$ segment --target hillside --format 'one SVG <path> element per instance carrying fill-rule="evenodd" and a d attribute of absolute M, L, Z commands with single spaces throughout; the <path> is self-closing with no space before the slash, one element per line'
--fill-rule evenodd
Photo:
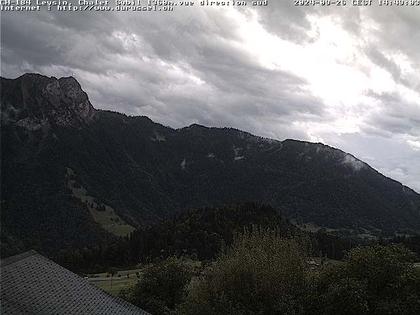
<path fill-rule="evenodd" d="M 382 175 L 365 163 L 342 151 L 322 144 L 291 140 L 279 141 L 261 138 L 238 130 L 227 128 L 211 128 L 195 125 L 180 129 L 174 129 L 155 123 L 146 117 L 130 117 L 123 114 L 95 109 L 75 78 L 50 78 L 35 74 L 27 74 L 15 79 L 1 79 L 1 97 L 2 185 L 1 189 L 2 251 L 12 252 L 18 248 L 34 247 L 55 251 L 60 248 L 75 247 L 111 240 L 140 227 L 145 227 L 184 209 L 205 207 L 248 201 L 262 202 L 278 209 L 292 221 L 313 230 L 321 227 L 351 234 L 385 234 L 420 231 L 420 195 L 399 183 Z"/>

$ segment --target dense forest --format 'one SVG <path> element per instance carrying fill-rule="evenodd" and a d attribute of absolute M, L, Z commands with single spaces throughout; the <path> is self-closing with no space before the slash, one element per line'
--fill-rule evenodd
<path fill-rule="evenodd" d="M 231 243 L 234 233 L 254 225 L 265 227 L 275 228 L 284 236 L 292 236 L 307 237 L 307 235 L 291 224 L 274 209 L 269 206 L 252 203 L 246 203 L 223 207 L 194 209 L 181 212 L 171 218 L 142 229 L 136 230 L 128 236 L 111 241 L 107 244 L 100 244 L 96 246 L 73 249 L 63 249 L 54 257 L 56 261 L 72 270 L 79 271 L 105 270 L 110 267 L 127 266 L 144 263 L 171 256 L 184 256 L 202 260 L 213 259 L 222 247 Z"/>
<path fill-rule="evenodd" d="M 313 256 L 339 260 L 343 259 L 348 251 L 357 246 L 377 243 L 384 245 L 402 243 L 415 252 L 420 253 L 419 243 L 419 237 L 397 237 L 388 239 L 368 240 L 336 236 L 323 230 L 314 233 L 303 231 L 291 223 L 275 209 L 267 205 L 256 203 L 242 203 L 223 207 L 193 209 L 181 212 L 171 218 L 155 224 L 145 229 L 136 230 L 127 237 L 111 240 L 109 244 L 86 247 L 80 249 L 60 250 L 54 258 L 58 263 L 74 271 L 81 272 L 89 272 L 106 271 L 112 267 L 123 267 L 152 262 L 169 257 L 188 257 L 195 260 L 206 261 L 213 260 L 221 249 L 231 244 L 235 234 L 256 226 L 263 228 L 275 229 L 281 237 L 299 239 L 305 246 L 308 252 Z"/>

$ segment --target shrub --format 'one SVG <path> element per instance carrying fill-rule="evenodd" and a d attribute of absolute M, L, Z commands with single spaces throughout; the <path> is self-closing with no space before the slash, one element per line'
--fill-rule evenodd
<path fill-rule="evenodd" d="M 218 258 L 215 263 L 207 268 L 202 276 L 193 280 L 190 285 L 186 302 L 181 305 L 178 311 L 182 314 L 302 314 L 302 302 L 306 294 L 307 284 L 307 269 L 306 256 L 302 248 L 296 241 L 288 239 L 282 239 L 276 231 L 254 229 L 235 236 L 232 246 L 225 250 Z"/>
<path fill-rule="evenodd" d="M 171 313 L 175 308 L 179 304 L 184 300 L 186 285 L 190 282 L 192 275 L 192 271 L 190 266 L 182 260 L 174 257 L 170 257 L 147 268 L 136 286 L 131 290 L 127 292 L 123 292 L 123 297 L 132 303 L 155 315 Z"/>
<path fill-rule="evenodd" d="M 312 301 L 308 303 L 311 313 L 334 314 L 414 314 L 420 314 L 420 278 L 413 265 L 414 256 L 409 250 L 402 246 L 396 245 L 385 246 L 381 245 L 375 245 L 356 248 L 350 251 L 344 263 L 340 265 L 324 269 L 316 282 L 316 289 L 312 297 Z"/>

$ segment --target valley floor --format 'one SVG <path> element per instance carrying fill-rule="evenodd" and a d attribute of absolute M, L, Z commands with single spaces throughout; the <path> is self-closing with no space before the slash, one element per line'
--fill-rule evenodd
<path fill-rule="evenodd" d="M 88 275 L 88 281 L 92 284 L 100 288 L 110 294 L 114 296 L 118 296 L 122 290 L 127 289 L 134 287 L 140 278 L 142 273 L 142 269 L 132 269 L 128 270 L 124 270 L 118 271 L 115 275 L 111 277 L 110 273 L 107 272 Z"/>

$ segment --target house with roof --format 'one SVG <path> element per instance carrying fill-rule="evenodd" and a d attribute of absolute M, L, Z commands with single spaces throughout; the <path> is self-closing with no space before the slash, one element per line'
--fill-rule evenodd
<path fill-rule="evenodd" d="M 110 295 L 104 291 L 92 285 L 86 280 L 34 251 L 29 251 L 22 254 L 3 259 L 0 264 L 1 273 L 0 284 L 1 297 L 0 304 L 0 314 L 4 315 L 13 314 L 34 314 L 38 315 L 63 314 L 110 314 L 145 315 L 149 313 L 119 298 Z"/>

